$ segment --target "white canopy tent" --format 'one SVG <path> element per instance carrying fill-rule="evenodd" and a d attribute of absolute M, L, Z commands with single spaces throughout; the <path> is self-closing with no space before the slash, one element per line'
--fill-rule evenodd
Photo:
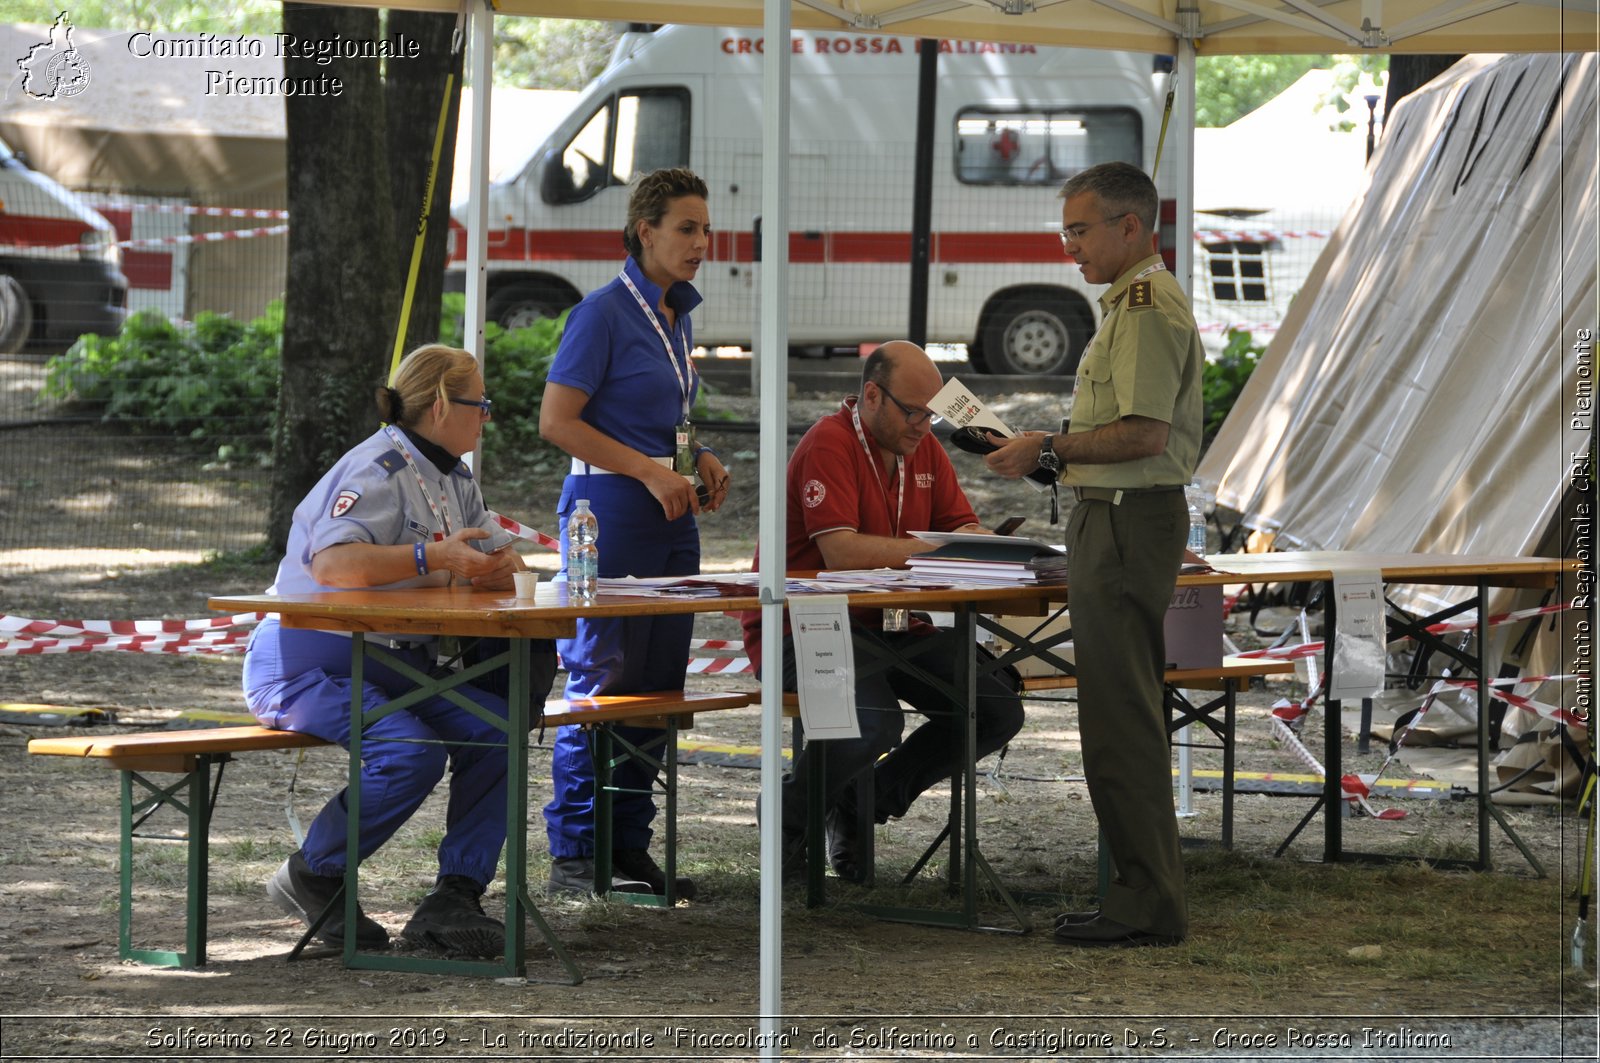
<path fill-rule="evenodd" d="M 1130 50 L 1176 56 L 1178 136 L 1187 137 L 1194 126 L 1194 61 L 1197 55 L 1251 53 L 1282 54 L 1358 51 L 1429 53 L 1593 50 L 1600 46 L 1600 0 L 1152 0 L 844 0 L 539 0 L 470 0 L 471 83 L 487 83 L 491 14 L 631 21 L 761 26 L 767 39 L 784 39 L 794 27 Z M 762 212 L 764 218 L 758 347 L 762 401 L 760 535 L 764 623 L 781 624 L 783 571 L 770 560 L 783 557 L 786 361 L 788 55 L 787 49 L 768 51 L 763 83 L 764 106 Z M 781 695 L 776 674 L 769 673 L 762 686 L 763 766 L 761 1029 L 770 1036 L 779 1030 L 780 866 L 777 803 L 781 739 Z M 469 262 L 477 261 L 476 286 L 468 275 L 468 322 L 483 321 L 486 161 L 482 148 L 473 155 L 472 184 L 478 199 L 469 216 Z M 1191 151 L 1179 153 L 1177 232 L 1193 231 Z M 399 0 L 382 6 L 455 13 L 460 0 Z M 1190 240 L 1178 242 L 1180 283 L 1188 284 Z M 480 146 L 489 122 L 481 105 L 470 120 Z M 376 6 L 373 0 L 323 0 L 328 3 Z M 778 1058 L 777 1040 L 772 1038 L 763 1056 Z"/>

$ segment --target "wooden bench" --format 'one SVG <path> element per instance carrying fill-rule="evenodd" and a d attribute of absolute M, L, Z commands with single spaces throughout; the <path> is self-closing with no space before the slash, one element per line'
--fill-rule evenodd
<path fill-rule="evenodd" d="M 143 733 L 77 735 L 30 740 L 27 750 L 33 755 L 76 757 L 120 771 L 121 777 L 119 957 L 157 966 L 198 967 L 206 963 L 210 823 L 221 785 L 224 766 L 240 753 L 311 748 L 330 744 L 315 736 L 251 725 Z M 608 784 L 613 724 L 662 729 L 665 749 L 658 764 L 667 774 L 667 881 L 674 879 L 676 848 L 676 735 L 701 711 L 747 706 L 750 694 L 687 693 L 676 691 L 545 702 L 544 724 L 598 725 Z M 135 838 L 187 842 L 184 948 L 180 951 L 141 948 L 133 946 L 133 842 Z M 164 806 L 186 816 L 186 828 L 181 834 L 141 835 L 138 829 Z M 596 798 L 597 840 L 602 822 L 607 843 L 603 850 L 609 862 L 610 789 L 600 788 Z M 641 903 L 672 904 L 675 898 L 668 898 L 639 897 Z M 157 781 L 147 775 L 178 774 L 177 781 Z"/>
<path fill-rule="evenodd" d="M 1223 804 L 1221 842 L 1224 848 L 1232 847 L 1235 762 L 1234 736 L 1237 695 L 1252 679 L 1294 673 L 1293 661 L 1226 656 L 1218 667 L 1168 669 L 1164 674 L 1164 704 L 1169 735 L 1192 723 L 1199 723 L 1211 731 L 1218 741 L 1223 755 Z M 1067 675 L 1025 677 L 1022 688 L 1028 692 L 1076 689 L 1077 677 Z M 1185 694 L 1184 690 L 1216 690 L 1219 696 L 1197 705 Z M 1222 712 L 1221 721 L 1215 716 L 1219 708 Z"/>
<path fill-rule="evenodd" d="M 612 898 L 635 904 L 670 907 L 676 903 L 677 837 L 677 740 L 679 731 L 692 728 L 695 716 L 702 712 L 748 707 L 753 696 L 747 692 L 701 692 L 665 691 L 634 694 L 547 700 L 542 717 L 543 726 L 579 725 L 591 729 L 597 766 L 594 799 L 596 894 L 608 894 L 611 875 L 613 795 L 621 790 L 612 782 L 616 765 L 633 759 L 661 773 L 660 794 L 664 797 L 665 829 L 664 844 L 666 895 L 615 893 Z M 660 734 L 642 742 L 630 741 L 616 730 L 620 726 L 660 730 Z"/>
<path fill-rule="evenodd" d="M 150 733 L 81 735 L 29 740 L 29 754 L 77 757 L 118 770 L 121 775 L 119 957 L 159 966 L 198 967 L 206 962 L 209 855 L 209 828 L 225 766 L 236 754 L 255 751 L 300 749 L 330 744 L 313 736 L 251 725 Z M 153 836 L 168 840 L 187 840 L 184 950 L 180 952 L 133 947 L 132 940 L 133 900 L 133 840 L 139 828 L 161 808 L 170 806 L 186 816 L 188 826 L 183 836 Z M 178 781 L 165 783 L 145 777 L 160 773 L 180 775 Z M 136 801 L 135 785 L 146 793 Z"/>

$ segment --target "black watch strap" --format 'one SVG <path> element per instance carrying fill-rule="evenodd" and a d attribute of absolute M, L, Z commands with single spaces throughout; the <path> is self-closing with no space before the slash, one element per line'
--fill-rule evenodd
<path fill-rule="evenodd" d="M 1042 469 L 1052 473 L 1059 473 L 1062 466 L 1060 458 L 1053 450 L 1053 444 L 1054 434 L 1046 434 L 1043 439 L 1038 465 Z"/>

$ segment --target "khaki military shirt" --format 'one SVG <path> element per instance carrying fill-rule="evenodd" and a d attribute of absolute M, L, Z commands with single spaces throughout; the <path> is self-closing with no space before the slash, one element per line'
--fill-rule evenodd
<path fill-rule="evenodd" d="M 1160 455 L 1112 464 L 1067 464 L 1062 476 L 1063 484 L 1124 489 L 1188 484 L 1197 462 L 1203 427 L 1202 373 L 1204 354 L 1187 297 L 1171 273 L 1161 267 L 1161 257 L 1153 255 L 1130 268 L 1101 295 L 1102 324 L 1079 363 L 1068 434 L 1090 431 L 1130 415 L 1151 418 L 1170 425 L 1167 447 Z"/>

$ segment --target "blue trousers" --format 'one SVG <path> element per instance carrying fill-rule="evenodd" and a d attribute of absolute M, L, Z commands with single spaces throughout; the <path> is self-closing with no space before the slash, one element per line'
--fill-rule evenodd
<path fill-rule="evenodd" d="M 493 880 L 505 837 L 507 760 L 503 733 L 439 696 L 377 721 L 363 736 L 362 791 L 359 856 L 363 860 L 388 840 L 425 800 L 449 768 L 450 778 L 445 835 L 438 849 L 440 875 L 462 875 L 484 885 Z M 352 689 L 350 639 L 331 633 L 285 629 L 269 618 L 252 634 L 246 656 L 243 682 L 247 705 L 265 727 L 311 734 L 349 748 Z M 308 829 L 302 852 L 313 873 L 338 876 L 345 870 L 348 809 L 346 790 L 328 802 Z M 372 660 L 366 666 L 362 698 L 369 711 L 413 689 L 410 681 Z M 460 686 L 457 691 L 499 718 L 507 718 L 504 669 L 480 686 Z M 554 674 L 553 652 L 533 653 L 533 689 L 547 691 Z M 432 661 L 422 651 L 404 653 L 409 665 L 427 671 Z M 484 646 L 479 655 L 492 653 L 497 647 Z"/>
<path fill-rule="evenodd" d="M 567 476 L 559 506 L 563 558 L 566 554 L 566 521 L 578 498 L 588 498 L 600 524 L 599 572 L 602 577 L 692 575 L 699 572 L 700 549 L 698 527 L 692 514 L 667 522 L 659 504 L 639 480 L 617 475 Z M 565 693 L 570 697 L 682 689 L 694 621 L 692 615 L 578 621 L 576 638 L 557 640 L 558 651 L 569 674 Z M 588 731 L 574 725 L 559 728 L 552 757 L 553 797 L 544 809 L 552 858 L 590 857 L 594 850 L 593 799 L 596 774 Z M 613 795 L 613 845 L 619 849 L 648 848 L 655 806 L 651 793 L 658 773 L 630 759 L 614 769 L 613 784 L 625 791 Z M 655 734 L 647 729 L 617 728 L 618 734 L 633 743 Z"/>

